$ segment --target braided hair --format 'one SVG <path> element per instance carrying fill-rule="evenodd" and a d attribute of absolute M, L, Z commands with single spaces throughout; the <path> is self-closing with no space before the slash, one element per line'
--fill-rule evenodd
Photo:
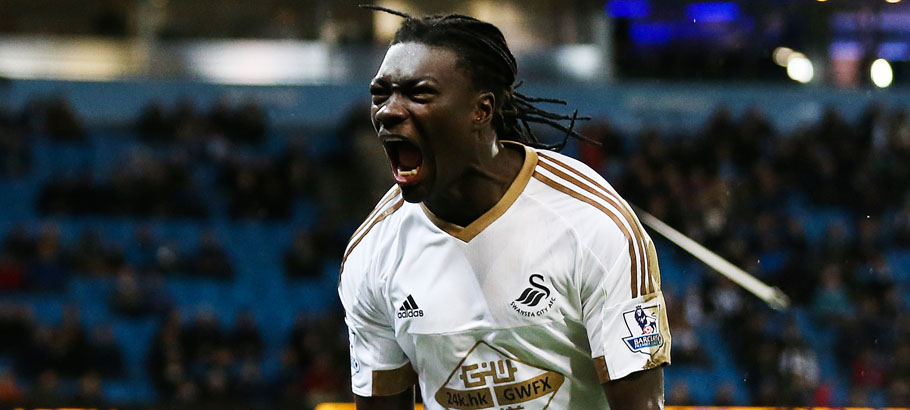
<path fill-rule="evenodd" d="M 577 133 L 574 129 L 576 120 L 589 120 L 591 117 L 579 117 L 576 109 L 571 116 L 550 112 L 536 107 L 534 103 L 550 103 L 566 105 L 566 101 L 555 99 L 530 97 L 516 91 L 522 82 L 516 83 L 517 63 L 506 43 L 504 36 L 496 26 L 469 16 L 457 14 L 434 15 L 422 17 L 413 17 L 409 14 L 375 5 L 361 5 L 360 7 L 392 14 L 405 19 L 390 44 L 414 42 L 451 49 L 459 56 L 458 65 L 468 72 L 476 88 L 494 93 L 496 107 L 492 124 L 499 138 L 518 142 L 532 147 L 559 151 L 565 146 L 570 136 L 599 145 L 598 143 Z M 539 123 L 547 125 L 565 133 L 561 142 L 549 144 L 540 141 L 530 128 L 529 123 Z M 563 125 L 563 121 L 570 121 L 568 126 Z"/>

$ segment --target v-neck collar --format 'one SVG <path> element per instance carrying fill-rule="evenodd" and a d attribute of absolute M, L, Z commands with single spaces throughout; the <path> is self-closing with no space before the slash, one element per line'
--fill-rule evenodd
<path fill-rule="evenodd" d="M 522 193 L 529 181 L 537 164 L 538 157 L 536 152 L 522 144 L 509 141 L 503 141 L 504 144 L 517 145 L 524 149 L 524 161 L 520 171 L 508 189 L 496 204 L 475 220 L 465 227 L 444 220 L 432 213 L 422 202 L 420 205 L 423 211 L 432 223 L 450 235 L 464 242 L 468 242 L 476 236 L 505 213 Z"/>

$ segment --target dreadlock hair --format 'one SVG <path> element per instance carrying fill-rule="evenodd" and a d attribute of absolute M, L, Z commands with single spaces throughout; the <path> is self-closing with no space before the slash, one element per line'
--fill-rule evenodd
<path fill-rule="evenodd" d="M 516 83 L 517 64 L 500 30 L 495 26 L 472 17 L 458 14 L 439 14 L 422 17 L 413 17 L 409 14 L 375 5 L 363 5 L 359 7 L 392 14 L 405 19 L 390 44 L 414 42 L 451 49 L 459 55 L 459 66 L 466 70 L 476 88 L 493 93 L 496 105 L 492 124 L 499 138 L 519 142 L 532 147 L 559 151 L 565 146 L 570 136 L 599 145 L 596 141 L 587 138 L 574 131 L 575 121 L 580 120 L 589 120 L 591 117 L 579 117 L 576 109 L 571 116 L 550 112 L 536 107 L 534 103 L 550 103 L 566 105 L 566 101 L 555 99 L 530 97 L 515 91 L 522 83 Z M 542 123 L 566 133 L 560 143 L 547 144 L 540 141 L 531 130 L 529 123 Z M 568 126 L 562 125 L 562 121 L 570 121 Z"/>

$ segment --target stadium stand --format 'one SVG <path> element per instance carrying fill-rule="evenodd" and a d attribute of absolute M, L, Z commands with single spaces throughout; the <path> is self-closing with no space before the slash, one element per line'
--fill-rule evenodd
<path fill-rule="evenodd" d="M 325 401 L 349 401 L 347 342 L 335 294 L 336 272 L 344 242 L 370 205 L 363 193 L 376 194 L 386 183 L 372 166 L 354 123 L 307 130 L 308 136 L 274 127 L 253 101 L 198 107 L 185 100 L 172 105 L 149 101 L 131 129 L 97 129 L 82 124 L 65 99 L 34 102 L 2 113 L 0 125 L 0 403 L 42 406 L 167 404 L 172 405 L 311 407 Z M 852 123 L 831 109 L 811 124 L 780 132 L 757 107 L 737 116 L 722 108 L 698 131 L 672 133 L 659 129 L 620 130 L 601 117 L 583 132 L 604 142 L 604 147 L 571 145 L 567 150 L 607 176 L 624 196 L 762 279 L 785 290 L 797 305 L 790 314 L 772 311 L 667 242 L 657 243 L 668 302 L 673 308 L 674 364 L 667 372 L 669 405 L 910 405 L 910 181 L 910 134 L 905 107 L 890 109 L 873 105 Z"/>

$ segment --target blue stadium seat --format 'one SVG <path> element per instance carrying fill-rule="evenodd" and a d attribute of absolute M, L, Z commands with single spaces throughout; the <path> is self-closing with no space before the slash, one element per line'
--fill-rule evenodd
<path fill-rule="evenodd" d="M 69 282 L 68 297 L 79 305 L 84 325 L 88 327 L 103 323 L 107 323 L 115 319 L 111 313 L 109 307 L 109 301 L 114 288 L 114 278 L 94 278 L 72 277 Z"/>
<path fill-rule="evenodd" d="M 151 344 L 153 338 L 158 326 L 158 320 L 154 319 L 147 319 L 125 320 L 120 319 L 113 322 L 113 329 L 124 356 L 124 361 L 127 365 L 127 378 L 134 383 L 142 380 L 147 377 L 145 368 L 146 360 Z"/>
<path fill-rule="evenodd" d="M 853 225 L 849 215 L 844 211 L 840 209 L 828 208 L 816 208 L 810 210 L 805 217 L 804 222 L 807 238 L 812 244 L 818 244 L 825 236 L 829 228 L 835 225 L 839 225 L 843 227 L 845 233 L 849 239 L 853 234 Z"/>
<path fill-rule="evenodd" d="M 900 250 L 893 250 L 886 253 L 885 257 L 891 268 L 894 279 L 905 284 L 910 284 L 910 249 L 902 249 Z"/>

